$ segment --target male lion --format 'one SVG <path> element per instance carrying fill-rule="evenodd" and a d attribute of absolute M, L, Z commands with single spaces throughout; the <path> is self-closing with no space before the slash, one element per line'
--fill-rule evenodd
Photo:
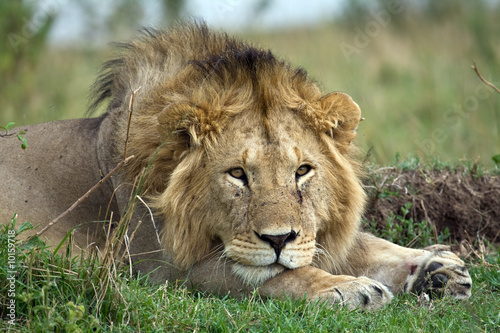
<path fill-rule="evenodd" d="M 2 190 L 0 194 L 0 217 L 5 223 L 17 212 L 20 219 L 43 227 L 65 210 L 128 155 L 135 158 L 42 236 L 51 244 L 57 244 L 74 227 L 74 240 L 83 247 L 94 245 L 103 248 L 109 224 L 85 222 L 100 221 L 112 215 L 113 222 L 131 212 L 127 208 L 132 198 L 136 203 L 129 229 L 131 241 L 129 249 L 134 266 L 143 273 L 152 272 L 150 279 L 158 282 L 184 280 L 201 290 L 244 295 L 254 289 L 267 296 L 319 299 L 347 304 L 351 308 L 373 309 L 387 304 L 396 292 L 427 293 L 465 299 L 471 294 L 471 279 L 462 261 L 451 252 L 419 250 L 404 248 L 360 231 L 360 221 L 366 197 L 360 179 L 360 166 L 354 159 L 352 143 L 361 116 L 359 106 L 345 93 L 335 92 L 322 96 L 318 87 L 303 69 L 293 67 L 264 50 L 208 29 L 204 23 L 194 22 L 168 31 L 145 30 L 139 39 L 119 46 L 120 52 L 116 58 L 106 63 L 94 87 L 93 109 L 109 100 L 107 112 L 99 118 L 59 121 L 25 127 L 28 149 L 22 151 L 16 139 L 0 138 Z M 143 194 L 140 198 L 135 191 L 139 183 Z"/>

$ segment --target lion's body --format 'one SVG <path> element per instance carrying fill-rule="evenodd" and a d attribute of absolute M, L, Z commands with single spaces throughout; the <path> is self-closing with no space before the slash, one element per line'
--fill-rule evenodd
<path fill-rule="evenodd" d="M 0 218 L 7 222 L 16 211 L 20 219 L 44 226 L 67 208 L 127 156 L 135 156 L 119 173 L 43 235 L 54 245 L 72 228 L 82 223 L 124 216 L 133 189 L 143 180 L 129 229 L 132 239 L 130 250 L 136 268 L 145 273 L 153 271 L 151 279 L 157 281 L 187 279 L 200 289 L 238 294 L 258 286 L 265 295 L 323 298 L 369 308 L 383 305 L 391 299 L 391 292 L 428 290 L 427 273 L 447 279 L 434 289 L 444 289 L 457 298 L 466 298 L 470 293 L 470 279 L 460 260 L 451 254 L 405 249 L 359 231 L 365 197 L 351 145 L 361 115 L 358 106 L 344 93 L 334 93 L 322 96 L 318 88 L 302 69 L 293 68 L 270 53 L 209 30 L 202 24 L 193 24 L 168 32 L 148 31 L 142 38 L 124 46 L 119 57 L 107 63 L 95 87 L 95 107 L 105 100 L 110 100 L 107 113 L 100 118 L 68 121 L 31 126 L 26 130 L 29 148 L 22 152 L 15 140 L 0 139 L 0 155 L 12 157 L 0 163 L 0 174 L 7 181 L 0 195 Z M 106 231 L 100 223 L 77 228 L 75 239 L 84 247 L 93 242 L 101 247 Z M 149 215 L 149 209 L 154 210 L 154 220 Z"/>
<path fill-rule="evenodd" d="M 29 148 L 25 151 L 21 149 L 16 135 L 0 139 L 0 173 L 4 190 L 0 192 L 0 219 L 6 224 L 17 212 L 19 221 L 30 221 L 35 225 L 42 227 L 68 208 L 101 178 L 99 164 L 97 157 L 97 133 L 102 120 L 95 118 L 60 121 L 23 127 L 20 129 L 26 129 L 26 137 L 29 142 Z M 48 236 L 49 240 L 62 240 L 70 230 L 85 222 L 94 221 L 104 218 L 106 206 L 110 205 L 111 210 L 117 211 L 116 203 L 111 201 L 113 190 L 108 182 L 76 208 L 74 212 L 60 223 L 53 226 Z M 78 239 L 86 239 L 88 231 L 83 227 L 75 231 Z"/>

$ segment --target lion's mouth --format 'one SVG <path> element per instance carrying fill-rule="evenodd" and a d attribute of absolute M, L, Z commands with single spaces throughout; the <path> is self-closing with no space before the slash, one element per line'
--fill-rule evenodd
<path fill-rule="evenodd" d="M 238 263 L 234 263 L 232 268 L 232 272 L 239 277 L 246 283 L 253 286 L 260 286 L 266 281 L 274 277 L 280 273 L 288 269 L 281 264 L 275 263 L 265 266 L 254 266 L 246 265 Z"/>
<path fill-rule="evenodd" d="M 292 239 L 287 238 L 275 246 L 261 242 L 248 240 L 244 238 L 235 238 L 228 244 L 224 244 L 224 256 L 233 262 L 232 272 L 246 283 L 252 285 L 257 286 L 274 277 L 284 271 L 310 265 L 313 259 L 315 248 L 313 241 L 295 241 L 299 233 L 295 233 Z M 271 238 L 268 236 L 260 236 L 261 239 Z M 288 233 L 287 237 L 291 237 Z M 275 250 L 279 247 L 279 251 Z"/>

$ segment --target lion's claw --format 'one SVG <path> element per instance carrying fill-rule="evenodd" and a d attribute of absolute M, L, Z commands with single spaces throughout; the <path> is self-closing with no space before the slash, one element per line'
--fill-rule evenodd
<path fill-rule="evenodd" d="M 441 297 L 445 295 L 449 295 L 458 299 L 465 299 L 470 297 L 471 293 L 472 280 L 463 262 L 453 253 L 446 251 L 436 251 L 430 253 L 423 258 L 414 274 L 409 275 L 405 289 L 418 295 L 425 293 L 431 297 Z"/>
<path fill-rule="evenodd" d="M 329 297 L 333 303 L 339 303 L 346 306 L 350 309 L 355 309 L 370 310 L 382 307 L 391 302 L 393 296 L 387 287 L 377 281 L 364 277 L 359 277 L 336 286 L 329 295 L 324 297 Z"/>

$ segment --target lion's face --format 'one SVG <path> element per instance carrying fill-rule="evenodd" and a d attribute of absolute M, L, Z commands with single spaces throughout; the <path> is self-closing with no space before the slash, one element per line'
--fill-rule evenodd
<path fill-rule="evenodd" d="M 356 179 L 350 164 L 338 151 L 331 137 L 324 133 L 319 134 L 302 118 L 297 115 L 298 110 L 284 109 L 266 118 L 255 116 L 255 111 L 242 112 L 231 119 L 216 139 L 216 144 L 199 147 L 199 151 L 194 151 L 181 162 L 172 176 L 173 180 L 162 199 L 179 208 L 181 202 L 186 202 L 186 208 L 191 214 L 183 225 L 172 233 L 186 232 L 185 227 L 196 230 L 206 238 L 190 245 L 198 249 L 208 243 L 224 245 L 219 263 L 232 263 L 233 272 L 247 282 L 258 285 L 286 269 L 292 269 L 312 264 L 315 258 L 320 259 L 320 254 L 334 258 L 321 244 L 320 234 L 343 235 L 335 244 L 341 249 L 335 255 L 342 256 L 357 229 L 357 221 L 353 221 L 349 209 L 356 210 L 363 199 Z M 182 213 L 183 207 L 165 214 L 176 216 Z M 184 194 L 179 198 L 178 184 Z M 194 220 L 202 220 L 199 225 L 195 226 Z M 199 165 L 193 168 L 192 163 Z"/>
<path fill-rule="evenodd" d="M 316 234 L 329 218 L 328 203 L 332 199 L 325 186 L 326 181 L 322 166 L 324 162 L 319 143 L 313 132 L 303 124 L 293 119 L 291 113 L 283 113 L 280 118 L 272 119 L 270 126 L 272 133 L 266 133 L 259 119 L 243 122 L 237 121 L 225 131 L 231 135 L 224 135 L 214 154 L 221 158 L 209 159 L 208 169 L 211 173 L 211 189 L 213 206 L 223 210 L 224 220 L 217 226 L 215 233 L 224 245 L 224 255 L 235 263 L 233 271 L 249 282 L 260 283 L 286 269 L 292 269 L 311 264 L 316 251 Z M 249 118 L 244 113 L 241 117 Z"/>
<path fill-rule="evenodd" d="M 318 89 L 301 70 L 294 71 L 263 53 L 252 50 L 231 55 L 235 58 L 200 64 L 203 70 L 186 67 L 184 76 L 196 81 L 157 88 L 158 94 L 167 97 L 161 104 L 155 104 L 154 93 L 150 103 L 143 102 L 156 117 L 144 117 L 144 123 L 133 123 L 131 128 L 146 128 L 156 119 L 156 128 L 163 145 L 154 162 L 151 179 L 159 193 L 153 204 L 163 219 L 163 243 L 174 259 L 174 263 L 185 269 L 198 262 L 216 256 L 214 265 L 230 264 L 234 273 L 248 283 L 257 285 L 285 270 L 311 265 L 334 266 L 343 261 L 355 240 L 364 201 L 364 194 L 356 173 L 357 167 L 350 155 L 350 145 L 360 118 L 360 110 L 350 97 L 342 93 L 332 93 L 321 97 Z M 147 142 L 151 137 L 142 137 L 129 142 Z M 145 150 L 138 149 L 134 154 L 142 154 Z"/>
<path fill-rule="evenodd" d="M 354 137 L 352 133 L 359 120 L 359 110 L 348 95 L 331 93 L 308 109 L 302 101 L 295 107 L 281 107 L 264 115 L 251 109 L 227 117 L 225 122 L 220 121 L 216 136 L 211 132 L 216 126 L 212 123 L 203 123 L 205 111 L 187 104 L 177 105 L 166 111 L 169 116 L 175 112 L 192 115 L 186 126 L 192 142 L 172 174 L 166 190 L 157 198 L 156 203 L 165 220 L 163 235 L 165 247 L 170 250 L 179 265 L 187 267 L 218 250 L 219 256 L 215 265 L 231 263 L 234 273 L 248 283 L 258 285 L 287 269 L 319 264 L 333 267 L 343 260 L 355 240 L 364 201 L 364 195 L 351 160 L 345 153 L 346 145 Z M 209 135 L 201 133 L 204 128 L 212 129 Z M 311 114 L 323 116 L 311 121 Z M 344 113 L 356 118 L 352 123 Z"/>

